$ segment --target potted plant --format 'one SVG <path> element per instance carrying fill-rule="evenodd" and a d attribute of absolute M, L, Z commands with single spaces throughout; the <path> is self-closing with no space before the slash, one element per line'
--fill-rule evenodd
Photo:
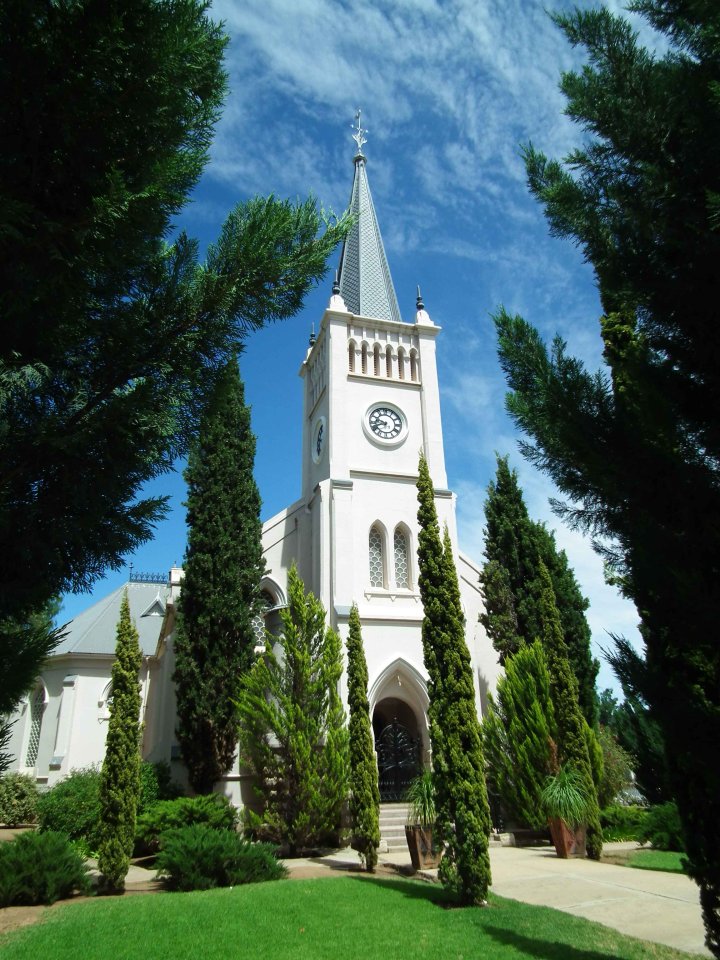
<path fill-rule="evenodd" d="M 406 799 L 409 803 L 408 822 L 405 827 L 406 837 L 413 866 L 415 870 L 436 868 L 440 862 L 442 851 L 436 847 L 433 838 L 436 815 L 432 772 L 428 769 L 419 774 L 411 783 L 406 794 Z"/>
<path fill-rule="evenodd" d="M 541 794 L 541 801 L 548 820 L 551 834 L 558 857 L 584 857 L 586 852 L 585 847 L 586 821 L 589 803 L 580 773 L 571 767 L 561 767 L 558 772 L 548 778 Z"/>

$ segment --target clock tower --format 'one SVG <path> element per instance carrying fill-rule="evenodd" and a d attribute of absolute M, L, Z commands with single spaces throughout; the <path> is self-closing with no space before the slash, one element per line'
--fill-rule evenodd
<path fill-rule="evenodd" d="M 434 486 L 440 526 L 447 524 L 453 545 L 467 624 L 467 639 L 474 671 L 478 712 L 497 675 L 496 656 L 477 619 L 482 606 L 478 567 L 458 552 L 454 496 L 447 487 L 435 346 L 441 328 L 432 322 L 418 290 L 412 322 L 402 320 L 368 183 L 364 133 L 357 112 L 356 148 L 350 206 L 355 222 L 344 243 L 330 301 L 299 371 L 304 385 L 302 489 L 301 500 L 263 526 L 268 568 L 268 592 L 278 604 L 283 601 L 283 580 L 293 559 L 307 587 L 324 603 L 330 623 L 345 639 L 351 604 L 358 604 L 369 674 L 369 694 L 384 799 L 400 798 L 408 780 L 429 757 L 426 674 L 421 643 L 422 605 L 417 584 L 417 477 L 420 451 L 424 451 Z"/>

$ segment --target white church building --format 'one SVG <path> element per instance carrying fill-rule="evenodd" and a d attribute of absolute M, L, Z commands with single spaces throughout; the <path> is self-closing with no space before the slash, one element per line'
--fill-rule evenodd
<path fill-rule="evenodd" d="M 307 588 L 323 601 L 330 625 L 346 640 L 351 604 L 358 604 L 369 673 L 369 696 L 383 800 L 400 799 L 408 782 L 429 759 L 427 672 L 424 667 L 421 639 L 423 609 L 418 588 L 417 549 L 417 468 L 421 449 L 428 461 L 440 523 L 448 526 L 457 565 L 479 715 L 498 677 L 497 656 L 478 619 L 482 607 L 478 565 L 457 550 L 456 498 L 447 485 L 435 344 L 441 333 L 426 311 L 418 291 L 417 310 L 410 323 L 401 317 L 369 188 L 363 134 L 358 122 L 351 205 L 356 221 L 344 245 L 329 304 L 299 370 L 304 393 L 301 494 L 298 500 L 263 524 L 265 626 L 276 633 L 287 594 L 287 572 L 294 561 Z M 51 786 L 73 769 L 102 761 L 109 714 L 110 678 L 122 592 L 127 589 L 143 655 L 141 674 L 144 759 L 170 762 L 176 779 L 186 781 L 176 739 L 173 636 L 175 605 L 181 588 L 182 570 L 174 567 L 167 576 L 131 575 L 128 583 L 74 618 L 65 637 L 44 668 L 35 688 L 20 704 L 10 746 L 18 770 L 32 774 L 40 785 Z M 250 801 L 249 778 L 237 764 L 218 786 L 238 804 Z"/>

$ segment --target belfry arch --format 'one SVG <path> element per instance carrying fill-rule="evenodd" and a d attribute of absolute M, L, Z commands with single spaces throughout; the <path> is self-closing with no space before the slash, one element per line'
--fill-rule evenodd
<path fill-rule="evenodd" d="M 400 658 L 387 665 L 369 689 L 369 695 L 375 748 L 378 761 L 381 802 L 396 802 L 402 800 L 409 784 L 429 762 L 430 748 L 427 718 L 428 697 L 425 680 L 416 668 Z"/>

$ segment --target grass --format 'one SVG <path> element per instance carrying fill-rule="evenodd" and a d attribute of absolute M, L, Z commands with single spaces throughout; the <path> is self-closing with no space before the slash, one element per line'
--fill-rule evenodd
<path fill-rule="evenodd" d="M 408 960 L 516 960 L 521 957 L 556 960 L 687 960 L 691 955 L 663 946 L 628 938 L 608 928 L 550 909 L 493 897 L 488 908 L 451 909 L 446 893 L 440 887 L 406 879 L 345 878 L 279 881 L 200 893 L 135 896 L 66 904 L 47 913 L 42 923 L 17 931 L 0 940 L 2 960 L 35 960 L 42 955 L 57 960 L 75 960 L 79 950 L 84 960 L 198 960 L 245 960 L 338 960 Z"/>
<path fill-rule="evenodd" d="M 645 850 L 633 851 L 627 861 L 628 865 L 635 868 L 676 873 L 685 873 L 682 863 L 685 855 L 677 852 L 656 850 Z"/>

